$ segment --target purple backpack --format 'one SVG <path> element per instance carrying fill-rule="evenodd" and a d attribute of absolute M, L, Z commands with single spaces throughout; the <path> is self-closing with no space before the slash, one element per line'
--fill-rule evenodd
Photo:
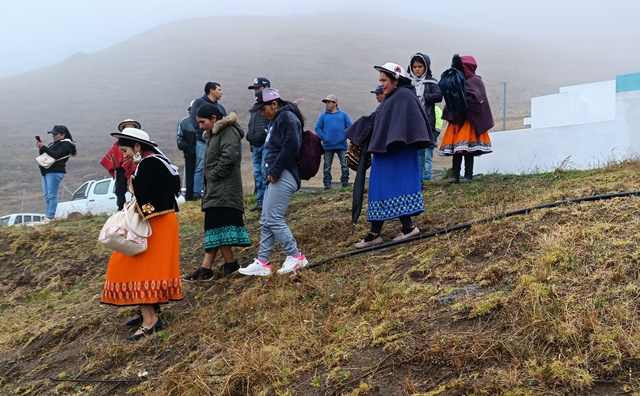
<path fill-rule="evenodd" d="M 302 142 L 300 154 L 300 158 L 298 162 L 299 171 L 301 179 L 308 180 L 315 176 L 320 168 L 320 164 L 324 151 L 321 140 L 318 135 L 311 131 L 302 131 Z"/>

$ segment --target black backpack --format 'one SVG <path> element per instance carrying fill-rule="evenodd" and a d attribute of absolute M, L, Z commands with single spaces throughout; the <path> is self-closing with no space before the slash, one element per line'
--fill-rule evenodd
<path fill-rule="evenodd" d="M 448 110 L 454 113 L 464 112 L 467 107 L 465 85 L 465 75 L 459 70 L 453 67 L 444 71 L 438 84 L 443 95 Z"/>

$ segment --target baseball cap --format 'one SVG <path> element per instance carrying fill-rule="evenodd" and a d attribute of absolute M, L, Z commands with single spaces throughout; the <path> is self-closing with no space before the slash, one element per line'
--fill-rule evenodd
<path fill-rule="evenodd" d="M 47 133 L 56 135 L 57 134 L 64 134 L 68 132 L 68 130 L 66 126 L 62 125 L 54 125 L 51 131 L 48 131 Z"/>
<path fill-rule="evenodd" d="M 252 85 L 247 88 L 249 89 L 253 89 L 264 86 L 266 87 L 270 87 L 270 81 L 265 77 L 258 77 L 256 78 L 255 78 Z"/>
<path fill-rule="evenodd" d="M 273 88 L 266 88 L 256 93 L 255 98 L 254 104 L 249 110 L 250 113 L 254 113 L 261 109 L 264 104 L 280 98 L 279 91 Z"/>
<path fill-rule="evenodd" d="M 335 95 L 331 94 L 326 97 L 326 98 L 321 101 L 324 103 L 328 102 L 326 101 L 331 101 L 337 104 L 337 97 Z"/>
<path fill-rule="evenodd" d="M 382 94 L 384 93 L 381 87 L 382 86 L 378 86 L 372 91 L 371 92 L 371 93 L 378 94 Z"/>

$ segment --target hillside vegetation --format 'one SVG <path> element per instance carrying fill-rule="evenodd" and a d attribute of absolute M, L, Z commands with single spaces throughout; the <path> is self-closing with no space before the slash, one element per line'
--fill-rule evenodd
<path fill-rule="evenodd" d="M 51 137 L 45 133 L 56 123 L 68 126 L 78 146 L 78 155 L 69 160 L 64 184 L 71 192 L 88 179 L 109 177 L 99 162 L 114 142 L 110 134 L 121 120 L 131 118 L 139 120 L 142 126 L 176 164 L 182 166 L 182 153 L 177 150 L 175 139 L 176 127 L 192 99 L 201 96 L 206 81 L 220 82 L 224 92 L 221 102 L 228 111 L 237 111 L 241 126 L 247 126 L 254 93 L 247 88 L 256 76 L 267 76 L 287 101 L 300 99 L 300 107 L 307 120 L 306 127 L 312 130 L 318 117 L 326 109 L 320 100 L 332 93 L 338 96 L 340 108 L 351 116 L 352 121 L 373 111 L 378 103 L 370 92 L 378 83 L 379 74 L 372 67 L 392 61 L 406 67 L 412 54 L 422 51 L 431 57 L 433 75 L 438 78 L 449 65 L 454 53 L 473 54 L 478 62 L 478 73 L 485 83 L 496 123 L 495 130 L 502 130 L 505 98 L 507 129 L 521 129 L 523 118 L 530 116 L 530 100 L 534 96 L 556 93 L 561 86 L 613 79 L 617 73 L 634 70 L 640 61 L 633 51 L 618 59 L 607 58 L 605 44 L 596 53 L 591 42 L 587 49 L 574 45 L 558 47 L 561 41 L 539 42 L 514 35 L 505 35 L 365 13 L 344 14 L 338 12 L 315 15 L 294 15 L 285 17 L 227 16 L 186 19 L 161 25 L 95 53 L 72 55 L 63 62 L 26 73 L 0 79 L 0 131 L 8 137 L 0 147 L 0 196 L 0 214 L 23 211 L 41 212 L 44 208 L 40 176 L 34 160 L 37 154 L 33 135 L 39 135 L 48 143 Z M 244 169 L 252 169 L 248 145 L 244 151 Z M 384 29 L 372 21 L 384 21 Z M 508 82 L 506 99 L 503 82 Z"/>
<path fill-rule="evenodd" d="M 638 317 L 640 238 L 639 223 L 640 197 L 634 196 L 567 204 L 474 224 L 469 228 L 336 260 L 323 261 L 348 250 L 369 228 L 363 217 L 351 233 L 351 188 L 326 192 L 301 192 L 294 195 L 287 220 L 310 263 L 324 262 L 293 275 L 255 279 L 238 275 L 207 284 L 183 284 L 184 300 L 166 306 L 161 314 L 166 326 L 160 333 L 136 343 L 125 341 L 129 331 L 123 326 L 132 309 L 99 305 L 109 253 L 95 241 L 105 217 L 57 221 L 47 226 L 0 229 L 0 393 L 15 395 L 468 395 L 592 395 L 640 394 L 640 323 Z M 469 184 L 450 185 L 443 180 L 431 181 L 423 191 L 427 211 L 415 219 L 418 227 L 427 233 L 529 207 L 574 198 L 636 190 L 640 162 L 626 162 L 591 171 L 566 171 L 528 176 L 484 176 Z M 179 214 L 182 271 L 191 272 L 202 261 L 203 217 L 196 203 L 185 203 Z M 257 253 L 259 233 L 258 214 L 247 212 L 246 224 L 254 246 L 237 251 L 241 263 L 247 265 Z M 399 229 L 398 221 L 385 224 L 382 237 L 388 242 Z M 284 259 L 279 249 L 272 259 L 276 264 Z"/>

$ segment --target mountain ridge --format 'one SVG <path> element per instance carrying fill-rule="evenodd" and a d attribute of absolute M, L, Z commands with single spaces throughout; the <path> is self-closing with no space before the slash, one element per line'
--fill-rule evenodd
<path fill-rule="evenodd" d="M 338 95 L 340 107 L 354 120 L 374 110 L 377 103 L 369 91 L 377 85 L 378 74 L 372 66 L 390 61 L 406 66 L 412 53 L 425 52 L 432 58 L 432 69 L 436 78 L 446 69 L 453 53 L 473 54 L 479 62 L 478 73 L 485 81 L 498 130 L 502 125 L 503 81 L 508 83 L 507 104 L 507 129 L 521 128 L 522 118 L 529 116 L 530 97 L 556 92 L 560 86 L 616 77 L 609 67 L 598 66 L 596 54 L 560 51 L 531 40 L 398 18 L 378 18 L 384 27 L 374 26 L 372 14 L 328 14 L 279 17 L 206 17 L 185 19 L 161 25 L 92 54 L 75 53 L 60 63 L 18 75 L 0 79 L 0 128 L 11 137 L 0 148 L 6 159 L 0 167 L 0 191 L 5 197 L 0 212 L 42 209 L 39 174 L 33 160 L 37 154 L 32 135 L 44 135 L 55 124 L 67 124 L 78 144 L 79 154 L 70 160 L 64 184 L 76 187 L 88 178 L 101 178 L 108 175 L 98 163 L 113 141 L 109 134 L 123 118 L 136 118 L 175 163 L 182 165 L 182 156 L 175 146 L 175 128 L 192 99 L 202 95 L 205 81 L 219 81 L 225 93 L 221 101 L 228 111 L 237 111 L 243 128 L 247 125 L 252 93 L 246 88 L 257 75 L 266 75 L 287 100 L 301 99 L 300 106 L 306 118 L 306 129 L 313 129 L 317 116 L 325 110 L 320 100 L 330 93 Z M 587 71 L 553 66 L 577 58 L 594 66 Z M 251 182 L 250 155 L 247 148 L 244 155 L 245 185 Z M 25 201 L 15 194 L 15 190 L 24 191 Z"/>

